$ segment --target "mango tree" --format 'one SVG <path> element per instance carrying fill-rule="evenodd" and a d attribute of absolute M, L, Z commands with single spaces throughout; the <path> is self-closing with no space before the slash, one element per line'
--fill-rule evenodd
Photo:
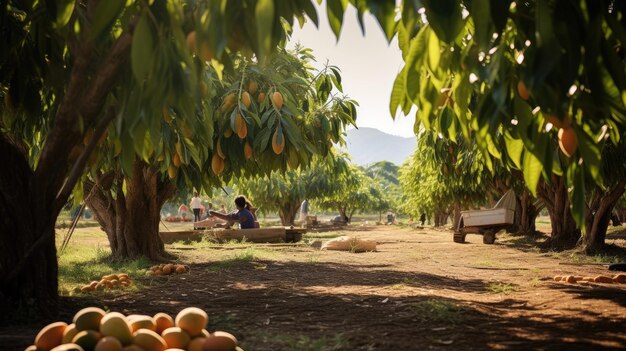
<path fill-rule="evenodd" d="M 260 176 L 247 180 L 239 181 L 236 185 L 237 190 L 249 197 L 255 206 L 265 213 L 277 211 L 283 225 L 293 225 L 295 221 L 301 204 L 305 199 L 311 201 L 332 194 L 338 190 L 339 178 L 343 177 L 349 168 L 349 161 L 342 155 L 337 155 L 331 151 L 327 156 L 315 158 L 309 167 L 302 166 L 295 169 L 290 169 L 284 172 L 276 171 L 264 176 Z"/>
<path fill-rule="evenodd" d="M 194 131 L 194 141 L 202 140 L 197 154 L 190 155 L 201 165 L 212 150 L 214 134 L 205 126 L 213 122 L 207 103 L 200 108 L 200 102 L 218 94 L 200 83 L 208 78 L 207 67 L 211 66 L 218 77 L 231 64 L 230 55 L 239 52 L 248 57 L 255 55 L 262 63 L 286 36 L 283 28 L 292 26 L 295 18 L 302 22 L 307 16 L 317 23 L 317 15 L 309 0 L 296 5 L 268 0 L 239 2 L 217 1 L 184 2 L 180 1 L 51 1 L 9 0 L 0 9 L 0 30 L 4 35 L 0 50 L 0 92 L 3 99 L 0 129 L 0 157 L 13 165 L 0 170 L 0 208 L 4 219 L 0 224 L 0 248 L 4 253 L 0 259 L 0 294 L 2 298 L 2 312 L 25 306 L 27 301 L 35 301 L 35 309 L 44 314 L 52 312 L 57 294 L 57 268 L 54 229 L 56 219 L 86 167 L 97 164 L 104 153 L 92 154 L 107 131 L 114 139 L 114 154 L 119 152 L 120 168 L 126 174 L 143 173 L 135 162 L 137 155 L 147 164 L 158 150 L 163 133 L 161 125 L 164 107 L 175 116 L 178 130 Z M 101 182 L 107 186 L 109 175 Z M 157 179 L 153 174 L 145 179 Z"/>
<path fill-rule="evenodd" d="M 399 175 L 399 167 L 393 163 L 388 161 L 380 161 L 369 165 L 365 168 L 365 172 L 368 177 L 372 179 L 372 186 L 370 190 L 375 201 L 371 209 L 379 213 L 379 221 L 382 222 L 382 213 L 390 209 L 399 210 L 400 206 L 399 202 L 402 196 L 402 191 L 398 177 Z"/>
<path fill-rule="evenodd" d="M 98 182 L 86 181 L 87 203 L 95 210 L 96 216 L 107 234 L 114 256 L 124 258 L 143 255 L 155 260 L 165 258 L 164 247 L 158 235 L 161 206 L 175 188 L 202 187 L 208 192 L 223 181 L 234 178 L 242 182 L 249 177 L 290 166 L 307 165 L 313 154 L 325 154 L 332 146 L 332 140 L 341 141 L 344 124 L 355 122 L 355 106 L 352 101 L 329 95 L 332 87 L 340 88 L 341 77 L 337 68 L 331 66 L 319 72 L 311 72 L 309 63 L 313 58 L 308 50 L 299 48 L 295 53 L 280 49 L 261 64 L 239 57 L 233 57 L 233 69 L 223 72 L 221 81 L 212 67 L 207 68 L 209 79 L 202 81 L 215 96 L 202 97 L 201 107 L 206 105 L 208 120 L 202 127 L 206 130 L 190 133 L 180 124 L 175 110 L 165 109 L 164 119 L 160 122 L 164 137 L 156 145 L 148 164 L 141 159 L 141 155 L 136 156 L 133 173 L 126 176 L 120 167 L 109 173 L 117 173 L 116 182 L 118 189 L 93 186 Z M 210 132 L 214 136 L 207 143 L 201 136 Z M 335 84 L 318 84 L 319 80 Z M 118 164 L 121 157 L 113 157 Z"/>
<path fill-rule="evenodd" d="M 506 185 L 496 179 L 488 169 L 477 151 L 475 142 L 456 138 L 452 139 L 447 138 L 436 131 L 423 130 L 418 135 L 418 144 L 415 152 L 409 161 L 402 166 L 400 173 L 400 179 L 406 198 L 405 207 L 415 218 L 424 212 L 433 214 L 435 226 L 440 226 L 446 223 L 448 216 L 452 215 L 453 226 L 457 227 L 461 210 L 486 205 L 491 197 L 496 200 L 505 190 Z"/>
<path fill-rule="evenodd" d="M 584 250 L 590 253 L 601 250 L 605 243 L 606 235 L 608 226 L 615 207 L 623 196 L 626 189 L 626 141 L 622 138 L 616 146 L 609 142 L 606 144 L 602 151 L 602 177 L 604 180 L 603 186 L 593 185 L 588 188 L 590 188 L 586 203 L 588 207 L 586 213 L 585 223 L 586 235 L 583 237 L 584 241 Z"/>
<path fill-rule="evenodd" d="M 498 133 L 511 141 L 509 154 L 518 155 L 519 143 L 526 153 L 521 167 L 528 188 L 534 196 L 538 196 L 539 179 L 543 179 L 555 188 L 556 212 L 572 217 L 578 226 L 583 226 L 585 211 L 585 183 L 602 184 L 600 168 L 600 152 L 608 137 L 617 144 L 626 124 L 626 77 L 623 51 L 626 29 L 626 3 L 607 0 L 597 1 L 557 1 L 425 0 L 404 0 L 396 12 L 392 4 L 383 5 L 351 0 L 360 17 L 368 9 L 376 16 L 388 39 L 397 34 L 405 65 L 397 77 L 391 95 L 390 112 L 393 117 L 400 108 L 407 115 L 413 105 L 417 106 L 416 134 L 422 124 L 427 128 L 438 126 L 452 134 L 460 130 L 466 138 L 475 138 L 484 156 L 503 157 L 495 145 Z M 332 14 L 331 27 L 339 37 L 346 3 L 329 2 L 328 9 Z M 552 229 L 569 231 L 572 227 L 567 223 Z M 559 232 L 554 238 L 568 240 L 570 235 Z M 553 138 L 558 138 L 559 149 L 554 148 Z M 562 193 L 561 184 L 572 191 Z M 571 214 L 559 210 L 571 207 Z M 553 179 L 552 173 L 564 179 Z M 564 166 L 560 156 L 566 158 Z"/>
<path fill-rule="evenodd" d="M 315 201 L 315 205 L 321 208 L 332 211 L 336 211 L 349 222 L 356 211 L 364 211 L 373 210 L 378 212 L 381 205 L 380 200 L 380 191 L 372 179 L 367 176 L 362 168 L 356 165 L 350 163 L 344 173 L 336 175 L 334 179 L 334 190 L 326 195 L 319 198 Z"/>

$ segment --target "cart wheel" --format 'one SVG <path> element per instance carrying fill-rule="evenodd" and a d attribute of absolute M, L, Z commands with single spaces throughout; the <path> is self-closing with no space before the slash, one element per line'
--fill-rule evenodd
<path fill-rule="evenodd" d="M 488 230 L 484 232 L 483 237 L 483 243 L 486 244 L 493 244 L 495 241 L 495 232 L 492 230 Z"/>
<path fill-rule="evenodd" d="M 453 237 L 453 241 L 457 243 L 464 243 L 465 241 L 466 234 L 461 232 L 455 232 Z"/>

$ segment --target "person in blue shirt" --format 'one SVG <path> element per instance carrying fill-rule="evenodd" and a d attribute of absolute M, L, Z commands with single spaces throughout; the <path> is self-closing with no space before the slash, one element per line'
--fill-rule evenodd
<path fill-rule="evenodd" d="M 240 195 L 235 198 L 235 203 L 237 211 L 227 214 L 223 214 L 219 212 L 211 210 L 209 213 L 216 217 L 227 221 L 226 228 L 230 228 L 234 223 L 239 223 L 241 229 L 251 229 L 256 227 L 255 218 L 251 211 L 246 208 L 248 202 L 245 196 Z"/>

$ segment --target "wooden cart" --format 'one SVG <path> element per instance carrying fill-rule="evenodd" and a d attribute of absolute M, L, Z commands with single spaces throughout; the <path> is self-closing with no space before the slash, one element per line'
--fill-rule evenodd
<path fill-rule="evenodd" d="M 483 235 L 483 243 L 488 244 L 494 244 L 496 233 L 513 225 L 514 221 L 514 211 L 509 209 L 499 208 L 495 209 L 468 211 L 463 211 L 461 217 L 458 228 L 455 230 L 453 240 L 458 243 L 463 243 L 467 234 L 479 234 Z"/>

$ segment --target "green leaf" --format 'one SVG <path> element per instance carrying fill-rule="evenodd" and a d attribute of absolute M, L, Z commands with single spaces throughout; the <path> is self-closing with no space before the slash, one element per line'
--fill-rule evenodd
<path fill-rule="evenodd" d="M 521 170 L 522 168 L 522 154 L 524 149 L 524 145 L 522 139 L 514 139 L 508 132 L 504 134 L 504 138 L 508 154 L 509 157 L 516 167 Z"/>
<path fill-rule="evenodd" d="M 577 130 L 577 138 L 579 142 L 579 149 L 584 161 L 585 168 L 591 175 L 594 180 L 597 184 L 602 184 L 603 182 L 600 170 L 601 170 L 601 159 L 599 147 L 584 131 Z"/>
<path fill-rule="evenodd" d="M 548 1 L 538 1 L 535 8 L 536 12 L 536 30 L 535 34 L 538 48 L 539 47 L 546 45 L 554 40 L 554 33 L 552 21 L 552 16 L 550 6 Z"/>
<path fill-rule="evenodd" d="M 267 128 L 263 128 L 259 133 L 255 139 L 254 142 L 254 148 L 259 151 L 263 151 L 267 148 L 268 144 L 269 141 L 272 135 L 272 131 L 271 130 Z"/>
<path fill-rule="evenodd" d="M 398 108 L 401 108 L 406 98 L 405 85 L 405 70 L 403 69 L 396 77 L 392 90 L 390 100 L 390 105 L 389 105 L 391 117 L 395 119 Z"/>
<path fill-rule="evenodd" d="M 333 82 L 334 82 L 337 88 L 340 92 L 343 92 L 342 87 L 342 80 L 341 75 L 338 69 L 332 67 L 330 68 L 333 73 L 333 76 L 330 77 L 333 78 Z"/>
<path fill-rule="evenodd" d="M 449 130 L 450 128 L 453 124 L 453 119 L 455 118 L 451 108 L 447 106 L 445 106 L 441 111 L 439 118 L 439 131 L 444 137 L 449 138 Z"/>
<path fill-rule="evenodd" d="M 282 144 L 284 140 L 283 141 L 284 137 L 283 130 L 282 131 L 281 123 L 278 123 L 277 129 L 275 133 L 276 133 L 276 143 L 278 144 Z"/>
<path fill-rule="evenodd" d="M 441 40 L 447 43 L 452 43 L 456 38 L 460 32 L 463 26 L 463 21 L 460 2 L 457 0 L 423 0 L 422 2 L 426 10 L 426 16 L 430 25 Z"/>
<path fill-rule="evenodd" d="M 424 52 L 426 49 L 426 40 L 429 36 L 430 28 L 429 26 L 424 26 L 417 35 L 417 37 L 411 40 L 410 48 L 406 60 L 406 64 L 404 69 L 406 72 L 406 76 L 405 80 L 407 97 L 415 104 L 419 104 L 420 82 L 422 78 L 421 73 L 422 72 L 421 68 Z"/>
<path fill-rule="evenodd" d="M 300 8 L 302 8 L 307 15 L 312 21 L 315 25 L 317 27 L 319 26 L 319 22 L 317 12 L 314 6 L 310 0 L 300 0 L 299 2 Z"/>
<path fill-rule="evenodd" d="M 150 28 L 148 16 L 144 14 L 139 21 L 134 31 L 131 52 L 131 64 L 133 73 L 140 84 L 146 79 L 151 70 L 154 54 L 154 44 L 151 30 Z"/>
<path fill-rule="evenodd" d="M 422 6 L 419 0 L 402 0 L 402 14 L 401 19 L 405 29 L 410 37 L 413 37 L 417 32 L 419 28 L 420 18 L 419 10 Z"/>
<path fill-rule="evenodd" d="M 378 1 L 368 0 L 367 2 L 369 11 L 375 16 L 383 31 L 386 35 L 387 41 L 390 42 L 393 37 L 395 33 L 395 2 L 391 1 Z"/>
<path fill-rule="evenodd" d="M 527 187 L 535 197 L 537 196 L 536 189 L 542 173 L 543 167 L 540 160 L 531 152 L 525 151 L 523 157 L 523 173 L 525 182 Z"/>
<path fill-rule="evenodd" d="M 74 6 L 76 2 L 73 0 L 58 0 L 57 3 L 57 16 L 54 24 L 55 28 L 61 28 L 65 26 L 69 21 L 74 10 Z"/>
<path fill-rule="evenodd" d="M 531 124 L 534 117 L 532 113 L 531 107 L 523 100 L 516 95 L 514 102 L 514 108 L 515 116 L 518 122 L 516 129 L 522 131 L 526 130 L 529 125 Z"/>
<path fill-rule="evenodd" d="M 474 39 L 481 51 L 488 51 L 490 42 L 492 38 L 490 7 L 490 0 L 472 0 L 469 10 L 474 23 Z"/>
<path fill-rule="evenodd" d="M 271 52 L 272 46 L 272 31 L 274 19 L 274 0 L 258 0 L 255 9 L 255 14 L 257 29 L 257 41 L 261 58 L 265 58 Z"/>
<path fill-rule="evenodd" d="M 441 53 L 440 54 L 441 48 L 439 44 L 439 39 L 436 35 L 434 31 L 431 31 L 428 40 L 428 63 L 430 70 L 434 72 L 438 70 L 440 61 Z"/>
<path fill-rule="evenodd" d="M 127 0 L 108 0 L 104 1 L 100 1 L 97 5 L 95 12 L 97 15 L 95 18 L 91 27 L 91 31 L 90 36 L 92 40 L 101 36 L 104 32 L 108 32 L 113 25 L 125 6 Z"/>
<path fill-rule="evenodd" d="M 338 41 L 342 24 L 345 10 L 347 6 L 347 0 L 327 0 L 327 14 L 330 26 Z"/>

